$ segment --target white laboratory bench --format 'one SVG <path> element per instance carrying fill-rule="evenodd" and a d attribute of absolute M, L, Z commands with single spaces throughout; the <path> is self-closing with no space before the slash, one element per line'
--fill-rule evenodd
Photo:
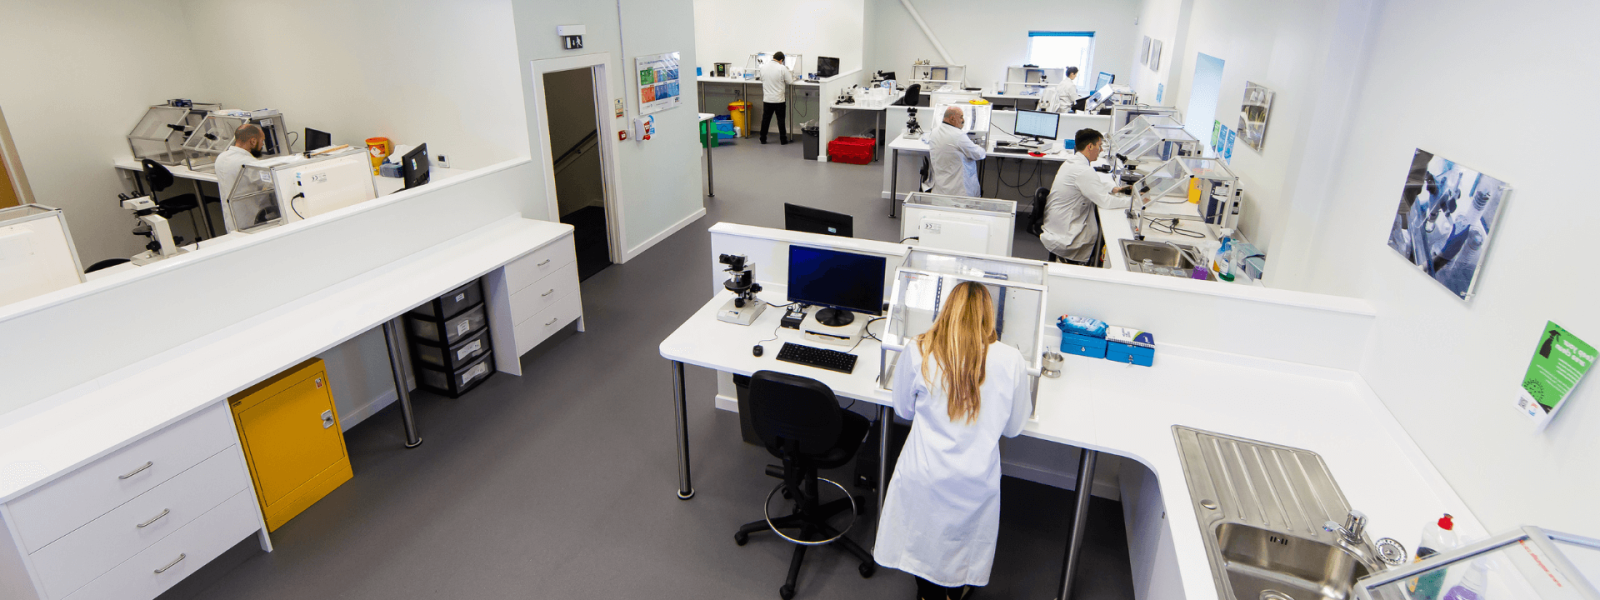
<path fill-rule="evenodd" d="M 215 184 L 219 181 L 214 171 L 199 171 L 191 170 L 182 165 L 165 165 L 175 178 Z M 401 190 L 404 184 L 402 178 L 384 177 L 373 175 L 374 185 L 379 196 L 389 195 Z M 139 161 L 131 157 L 115 159 L 112 166 L 120 172 L 131 172 L 135 177 L 143 173 L 143 167 Z M 467 171 L 434 166 L 430 168 L 430 181 L 442 180 L 457 176 Z"/>
<path fill-rule="evenodd" d="M 232 395 L 376 327 L 391 328 L 400 315 L 470 281 L 482 278 L 496 371 L 521 375 L 517 358 L 571 322 L 584 329 L 570 225 L 510 217 L 398 260 L 7 414 L 0 421 L 0 525 L 0 576 L 0 597 L 57 600 L 63 598 L 152 598 L 254 532 L 266 550 L 272 549 L 226 402 Z M 115 274 L 88 285 L 113 286 L 132 274 Z M 411 423 L 404 390 L 398 392 L 404 421 Z M 184 262 L 183 256 L 154 264 Z"/>
<path fill-rule="evenodd" d="M 1482 527 L 1375 394 L 1352 369 L 1364 344 L 1372 307 L 1354 299 L 1163 278 L 1051 263 L 1048 267 L 1049 306 L 1056 311 L 1096 311 L 1119 324 L 1150 329 L 1158 341 L 1152 368 L 1066 354 L 1060 378 L 1040 378 L 1035 415 L 1022 435 L 1132 459 L 1147 468 L 1154 486 L 1131 481 L 1127 465 L 1122 469 L 1123 509 L 1129 525 L 1129 550 L 1140 598 L 1208 600 L 1219 598 L 1171 427 L 1178 425 L 1309 450 L 1321 455 L 1350 506 L 1369 515 L 1371 538 L 1394 537 L 1410 545 L 1417 529 L 1445 512 L 1454 515 L 1464 535 L 1482 535 Z M 879 344 L 867 338 L 852 352 L 860 357 L 853 373 L 844 374 L 776 361 L 776 346 L 800 337 L 783 330 L 761 358 L 749 352 L 756 340 L 771 339 L 780 311 L 768 310 L 749 328 L 721 322 L 714 315 L 731 294 L 720 291 L 660 345 L 660 354 L 675 364 L 672 397 L 678 414 L 680 498 L 693 497 L 685 411 L 710 402 L 683 398 L 682 363 L 742 375 L 767 368 L 819 379 L 841 396 L 885 406 L 893 400 L 877 388 Z M 771 265 L 795 243 L 889 256 L 891 271 L 907 246 L 717 223 L 711 229 L 713 253 L 740 253 Z M 1196 308 L 1198 319 L 1222 320 L 1246 314 L 1273 321 L 1273 327 L 1220 334 L 1211 326 L 1159 309 L 1175 302 Z M 1047 348 L 1059 348 L 1060 332 L 1047 326 Z M 1217 348 L 1180 345 L 1171 339 L 1205 340 Z M 768 269 L 766 277 L 784 277 Z"/>

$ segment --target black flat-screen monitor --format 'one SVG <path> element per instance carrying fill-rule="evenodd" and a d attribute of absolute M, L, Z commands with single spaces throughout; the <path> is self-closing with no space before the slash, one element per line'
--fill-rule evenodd
<path fill-rule="evenodd" d="M 308 127 L 305 130 L 305 140 L 306 138 L 305 150 L 308 152 L 331 146 L 332 144 L 331 134 Z"/>
<path fill-rule="evenodd" d="M 882 315 L 886 258 L 797 245 L 790 245 L 789 253 L 787 296 L 789 301 L 825 308 L 816 314 L 816 320 L 826 326 L 839 327 L 850 324 L 854 319 L 852 311 L 875 316 Z"/>
<path fill-rule="evenodd" d="M 785 230 L 849 237 L 853 237 L 853 218 L 847 215 L 793 204 L 785 203 Z"/>
<path fill-rule="evenodd" d="M 404 189 L 409 189 L 426 184 L 430 181 L 430 175 L 431 165 L 426 144 L 423 144 L 403 156 L 401 161 L 403 173 Z"/>
<path fill-rule="evenodd" d="M 1114 74 L 1104 72 L 1100 72 L 1098 75 L 1097 81 L 1093 90 L 1097 91 L 1105 86 L 1113 84 L 1115 78 Z"/>
<path fill-rule="evenodd" d="M 1022 110 L 1017 110 L 1014 128 L 1014 134 L 1020 137 L 1024 136 L 1039 139 L 1055 140 L 1058 136 L 1060 114 L 1053 112 L 1049 112 Z"/>
<path fill-rule="evenodd" d="M 819 56 L 817 59 L 817 75 L 822 78 L 835 76 L 839 74 L 840 63 L 838 58 Z"/>

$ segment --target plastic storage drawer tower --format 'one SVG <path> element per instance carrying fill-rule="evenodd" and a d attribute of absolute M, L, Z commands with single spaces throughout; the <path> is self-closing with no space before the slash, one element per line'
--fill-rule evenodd
<path fill-rule="evenodd" d="M 458 399 L 495 372 L 487 323 L 487 314 L 479 281 L 475 280 L 406 314 L 413 367 L 420 387 Z"/>

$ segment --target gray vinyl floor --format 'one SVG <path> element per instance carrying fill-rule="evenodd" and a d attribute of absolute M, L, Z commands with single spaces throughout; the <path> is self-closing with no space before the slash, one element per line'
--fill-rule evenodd
<path fill-rule="evenodd" d="M 266 554 L 248 539 L 167 594 L 167 598 L 244 599 L 325 598 L 390 600 L 401 598 L 776 598 L 793 546 L 758 533 L 742 548 L 731 536 L 740 524 L 760 518 L 760 501 L 776 482 L 761 472 L 772 460 L 763 449 L 740 442 L 737 415 L 713 409 L 714 374 L 690 366 L 687 377 L 696 498 L 676 500 L 673 418 L 667 365 L 656 345 L 709 298 L 707 227 L 720 221 L 780 227 L 785 200 L 854 215 L 857 237 L 898 240 L 898 222 L 887 218 L 887 202 L 878 198 L 880 167 L 802 162 L 800 144 L 759 146 L 753 139 L 715 149 L 717 197 L 707 199 L 708 216 L 626 264 L 610 266 L 581 285 L 588 332 L 565 331 L 522 358 L 524 377 L 496 376 L 459 401 L 418 392 L 414 397 L 424 444 L 406 451 L 396 409 L 388 408 L 346 433 L 356 477 L 273 534 L 276 550 Z M 973 597 L 1049 600 L 1059 579 L 1073 497 L 1066 491 L 1006 477 L 1002 487 L 1002 526 L 991 584 Z M 1095 499 L 1077 599 L 1132 599 L 1133 594 L 1119 504 Z M 886 569 L 865 580 L 845 553 L 823 547 L 808 553 L 796 597 L 804 599 L 913 598 L 913 577 Z M 874 536 L 871 512 L 850 535 L 869 549 Z M 1019 254 L 1045 256 L 1036 239 L 1018 237 Z"/>

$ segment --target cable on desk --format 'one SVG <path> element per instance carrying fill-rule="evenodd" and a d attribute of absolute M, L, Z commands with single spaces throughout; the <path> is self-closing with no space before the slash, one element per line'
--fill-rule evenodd
<path fill-rule="evenodd" d="M 1145 221 L 1150 222 L 1150 228 L 1158 232 L 1174 235 L 1178 235 L 1191 238 L 1202 239 L 1205 237 L 1202 233 L 1181 228 L 1172 223 L 1164 223 L 1149 217 L 1143 217 Z"/>
<path fill-rule="evenodd" d="M 920 237 L 918 236 L 910 236 L 912 237 L 907 237 L 900 240 L 899 243 L 903 243 L 910 240 L 916 240 L 920 241 Z"/>

